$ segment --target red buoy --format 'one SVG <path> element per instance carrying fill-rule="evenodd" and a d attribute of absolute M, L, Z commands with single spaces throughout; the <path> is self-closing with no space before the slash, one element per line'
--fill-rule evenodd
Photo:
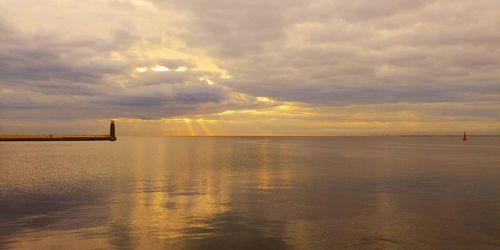
<path fill-rule="evenodd" d="M 468 138 L 465 132 L 464 131 L 463 140 L 463 141 L 467 141 L 468 139 Z"/>

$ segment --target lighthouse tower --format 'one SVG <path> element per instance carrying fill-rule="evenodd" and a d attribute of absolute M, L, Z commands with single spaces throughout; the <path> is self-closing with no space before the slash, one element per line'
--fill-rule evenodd
<path fill-rule="evenodd" d="M 117 137 L 116 139 L 115 128 L 115 124 L 113 120 L 112 119 L 110 126 L 110 134 L 109 134 L 111 138 L 112 141 L 116 141 Z"/>

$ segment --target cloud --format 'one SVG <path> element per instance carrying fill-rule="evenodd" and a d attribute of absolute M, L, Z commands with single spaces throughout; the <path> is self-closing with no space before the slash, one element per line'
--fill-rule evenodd
<path fill-rule="evenodd" d="M 276 108 L 285 103 L 293 103 L 295 107 L 316 107 L 308 111 L 333 122 L 333 117 L 320 115 L 331 110 L 358 113 L 350 107 L 374 107 L 373 113 L 384 117 L 384 109 L 390 106 L 398 111 L 413 110 L 420 116 L 430 120 L 445 114 L 455 118 L 457 123 L 462 119 L 498 120 L 500 93 L 500 3 L 495 0 L 466 1 L 434 0 L 411 1 L 395 0 L 367 1 L 316 0 L 240 1 L 229 0 L 193 1 L 131 0 L 89 1 L 85 3 L 48 1 L 43 5 L 30 0 L 0 2 L 0 119 L 33 118 L 98 119 L 112 117 L 155 119 L 170 117 L 217 114 L 224 111 L 270 109 Z M 262 96 L 275 102 L 263 102 Z"/>
<path fill-rule="evenodd" d="M 63 93 L 77 95 L 93 94 L 93 87 L 102 83 L 106 75 L 118 74 L 128 66 L 123 62 L 114 60 L 108 55 L 112 51 L 121 50 L 131 37 L 123 31 L 114 32 L 108 41 L 100 41 L 91 37 L 66 38 L 56 34 L 23 34 L 18 31 L 11 30 L 10 34 L 0 46 L 0 71 L 2 84 L 8 87 L 24 88 L 41 92 Z"/>
<path fill-rule="evenodd" d="M 235 77 L 227 84 L 236 90 L 255 95 L 270 95 L 280 100 L 321 104 L 349 105 L 358 103 L 431 102 L 452 102 L 489 100 L 499 93 L 499 57 L 500 33 L 496 27 L 500 5 L 497 1 L 461 2 L 457 4 L 453 1 L 381 1 L 375 6 L 369 1 L 296 1 L 287 4 L 256 1 L 251 3 L 220 1 L 204 4 L 197 2 L 169 2 L 168 7 L 176 7 L 191 13 L 193 31 L 183 37 L 191 44 L 207 49 Z"/>
<path fill-rule="evenodd" d="M 170 72 L 152 72 L 138 73 L 133 70 L 143 62 L 150 65 L 163 64 L 176 69 L 182 65 L 193 66 L 195 63 L 182 59 L 147 60 L 129 52 L 136 37 L 123 30 L 113 31 L 105 41 L 89 36 L 62 36 L 56 33 L 40 33 L 32 34 L 9 28 L 4 24 L 0 28 L 10 36 L 2 36 L 3 41 L 0 45 L 1 100 L 3 117 L 10 117 L 16 113 L 18 117 L 34 115 L 33 110 L 38 110 L 43 117 L 65 116 L 69 119 L 77 117 L 115 117 L 126 116 L 156 119 L 194 110 L 202 103 L 218 103 L 227 98 L 227 89 L 222 86 L 207 86 L 206 82 L 201 81 L 199 77 L 212 73 L 205 71 L 190 71 L 186 69 Z M 49 116 L 43 112 L 50 112 Z"/>

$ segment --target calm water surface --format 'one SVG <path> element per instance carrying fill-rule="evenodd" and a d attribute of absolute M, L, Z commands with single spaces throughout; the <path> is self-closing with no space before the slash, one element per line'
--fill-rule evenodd
<path fill-rule="evenodd" d="M 0 142 L 0 249 L 315 249 L 373 249 L 386 248 L 409 249 L 500 249 L 500 137 L 474 137 L 464 144 L 459 137 L 329 137 L 317 138 L 253 137 L 187 138 L 121 137 L 115 142 Z"/>

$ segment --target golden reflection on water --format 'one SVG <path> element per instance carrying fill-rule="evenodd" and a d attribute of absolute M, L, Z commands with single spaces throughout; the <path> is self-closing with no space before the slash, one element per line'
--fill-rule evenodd
<path fill-rule="evenodd" d="M 193 158 L 197 158 L 190 149 L 190 145 L 183 145 L 182 151 L 173 149 L 174 145 L 158 144 L 157 148 L 149 149 L 146 145 L 138 146 L 132 158 L 136 161 L 134 165 L 138 167 L 129 181 L 133 191 L 122 196 L 113 198 L 112 213 L 118 224 L 134 225 L 134 236 L 143 239 L 151 238 L 157 240 L 165 241 L 178 239 L 186 235 L 184 229 L 194 227 L 204 228 L 208 226 L 202 222 L 197 222 L 203 219 L 210 219 L 216 215 L 229 211 L 227 204 L 229 193 L 229 186 L 231 182 L 227 180 L 227 173 L 215 173 L 216 164 L 214 160 L 207 158 L 213 155 L 213 148 L 208 140 L 208 145 L 204 145 L 206 149 L 203 156 L 203 168 L 193 167 Z M 165 167 L 172 159 L 180 165 L 175 170 Z M 144 249 L 150 246 L 151 242 L 141 241 L 136 247 Z M 209 232 L 200 232 L 192 237 L 202 237 L 207 236 Z M 146 169 L 147 166 L 160 166 Z M 117 185 L 122 185 L 121 181 L 117 181 Z"/>
<path fill-rule="evenodd" d="M 493 246 L 500 243 L 495 236 L 500 229 L 494 222 L 498 217 L 500 191 L 497 184 L 500 159 L 494 153 L 499 147 L 499 143 L 486 140 L 468 148 L 454 146 L 452 139 L 439 139 L 440 149 L 430 148 L 426 141 L 412 138 L 393 139 L 311 138 L 132 138 L 121 138 L 115 143 L 58 143 L 0 144 L 0 186 L 0 248 L 23 249 L 240 249 L 274 249 L 377 248 L 416 248 L 466 246 Z"/>

